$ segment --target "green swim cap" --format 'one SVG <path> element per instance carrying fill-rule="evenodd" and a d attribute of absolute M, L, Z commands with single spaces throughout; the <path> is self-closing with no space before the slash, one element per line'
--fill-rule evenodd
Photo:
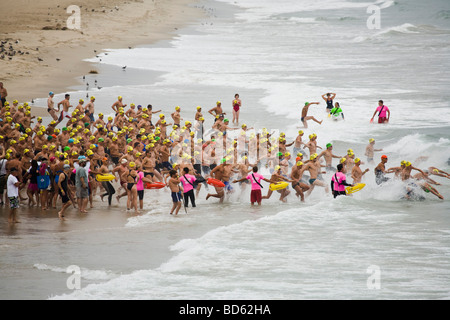
<path fill-rule="evenodd" d="M 333 144 L 329 143 L 325 146 L 328 148 L 332 146 L 332 145 Z"/>
<path fill-rule="evenodd" d="M 305 102 L 305 106 L 309 104 L 309 102 Z"/>
<path fill-rule="evenodd" d="M 278 152 L 277 154 L 278 158 L 279 156 L 283 156 L 283 153 L 282 152 Z"/>
<path fill-rule="evenodd" d="M 227 161 L 227 160 L 228 159 L 225 158 L 221 159 L 221 164 Z"/>

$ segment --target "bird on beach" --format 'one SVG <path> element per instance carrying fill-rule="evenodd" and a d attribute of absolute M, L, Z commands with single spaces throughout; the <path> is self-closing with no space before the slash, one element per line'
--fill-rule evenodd
<path fill-rule="evenodd" d="M 56 61 L 60 61 L 60 59 L 58 58 L 56 58 Z"/>
<path fill-rule="evenodd" d="M 127 66 L 125 66 L 121 68 L 123 69 L 124 70 L 125 70 Z"/>
<path fill-rule="evenodd" d="M 42 61 L 44 60 L 38 57 L 38 61 Z"/>

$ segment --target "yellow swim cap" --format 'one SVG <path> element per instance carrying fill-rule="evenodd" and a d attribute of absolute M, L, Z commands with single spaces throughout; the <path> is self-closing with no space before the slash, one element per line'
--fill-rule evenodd
<path fill-rule="evenodd" d="M 303 135 L 304 134 L 303 130 L 301 130 L 297 133 L 300 135 Z"/>
<path fill-rule="evenodd" d="M 345 162 L 346 160 L 346 158 L 341 158 L 340 161 L 341 164 Z"/>
<path fill-rule="evenodd" d="M 356 163 L 360 162 L 361 160 L 358 158 L 357 158 L 353 161 Z"/>
<path fill-rule="evenodd" d="M 304 165 L 303 164 L 303 162 L 299 161 L 295 164 L 298 166 Z"/>
<path fill-rule="evenodd" d="M 406 167 L 411 166 L 411 162 L 407 161 L 405 164 Z"/>

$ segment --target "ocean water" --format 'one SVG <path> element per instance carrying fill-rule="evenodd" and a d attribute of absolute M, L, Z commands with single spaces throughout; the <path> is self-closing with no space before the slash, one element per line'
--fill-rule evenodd
<path fill-rule="evenodd" d="M 109 113 L 117 95 L 123 95 L 125 103 L 150 104 L 168 114 L 181 105 L 183 118 L 192 120 L 197 105 L 203 106 L 207 126 L 213 123 L 207 112 L 219 99 L 230 118 L 233 95 L 238 92 L 243 102 L 240 121 L 259 130 L 263 128 L 285 132 L 290 142 L 299 130 L 301 109 L 305 101 L 319 101 L 320 105 L 311 107 L 309 114 L 324 122 L 320 125 L 310 121 L 304 137 L 316 132 L 321 148 L 333 142 L 335 154 L 343 156 L 350 147 L 365 162 L 364 150 L 370 138 L 376 138 L 376 164 L 382 153 L 389 156 L 388 167 L 398 166 L 403 159 L 422 169 L 434 166 L 449 172 L 450 142 L 450 74 L 450 4 L 447 0 L 417 1 L 355 1 L 329 0 L 317 2 L 302 0 L 218 0 L 199 2 L 196 6 L 205 11 L 207 17 L 177 32 L 174 39 L 132 49 L 110 50 L 91 61 L 101 73 L 87 78 L 91 85 L 73 88 L 72 96 L 95 95 L 97 112 Z M 95 238 L 83 220 L 75 231 L 67 232 L 55 226 L 51 233 L 56 238 L 69 238 L 59 244 L 67 259 L 51 257 L 45 250 L 26 260 L 37 277 L 58 277 L 59 285 L 50 284 L 34 295 L 57 299 L 450 299 L 450 179 L 433 176 L 445 201 L 416 189 L 421 200 L 404 200 L 405 187 L 402 182 L 392 180 L 381 187 L 375 184 L 372 164 L 365 163 L 361 167 L 371 169 L 364 177 L 365 188 L 353 196 L 334 199 L 318 186 L 303 204 L 292 193 L 283 204 L 275 194 L 259 208 L 249 205 L 249 190 L 237 190 L 221 204 L 212 199 L 205 201 L 206 190 L 201 190 L 197 209 L 180 210 L 180 217 L 169 217 L 170 199 L 164 192 L 145 199 L 145 211 L 142 215 L 120 217 L 114 227 L 96 225 Z M 334 91 L 345 115 L 345 122 L 327 119 L 321 94 Z M 78 290 L 69 290 L 61 285 L 66 276 L 67 261 L 80 266 L 83 286 Z M 391 109 L 391 122 L 387 125 L 369 124 L 380 98 Z M 372 13 L 367 11 L 370 5 L 380 9 L 380 29 L 369 29 L 367 22 Z M 36 243 L 51 251 L 52 247 L 42 239 Z M 18 249 L 8 241 L 1 249 L 9 253 L 9 246 Z M 92 87 L 95 78 L 103 89 Z M 327 184 L 331 177 L 325 174 Z"/>

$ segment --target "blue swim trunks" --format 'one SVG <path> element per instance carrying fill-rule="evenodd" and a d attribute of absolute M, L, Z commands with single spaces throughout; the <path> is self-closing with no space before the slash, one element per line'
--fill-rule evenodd
<path fill-rule="evenodd" d="M 181 197 L 181 193 L 180 191 L 178 192 L 173 192 L 171 193 L 172 201 L 175 203 L 180 202 L 182 198 Z"/>
<path fill-rule="evenodd" d="M 226 191 L 232 191 L 233 189 L 233 188 L 230 183 L 229 181 L 224 181 L 225 187 L 224 187 Z"/>

